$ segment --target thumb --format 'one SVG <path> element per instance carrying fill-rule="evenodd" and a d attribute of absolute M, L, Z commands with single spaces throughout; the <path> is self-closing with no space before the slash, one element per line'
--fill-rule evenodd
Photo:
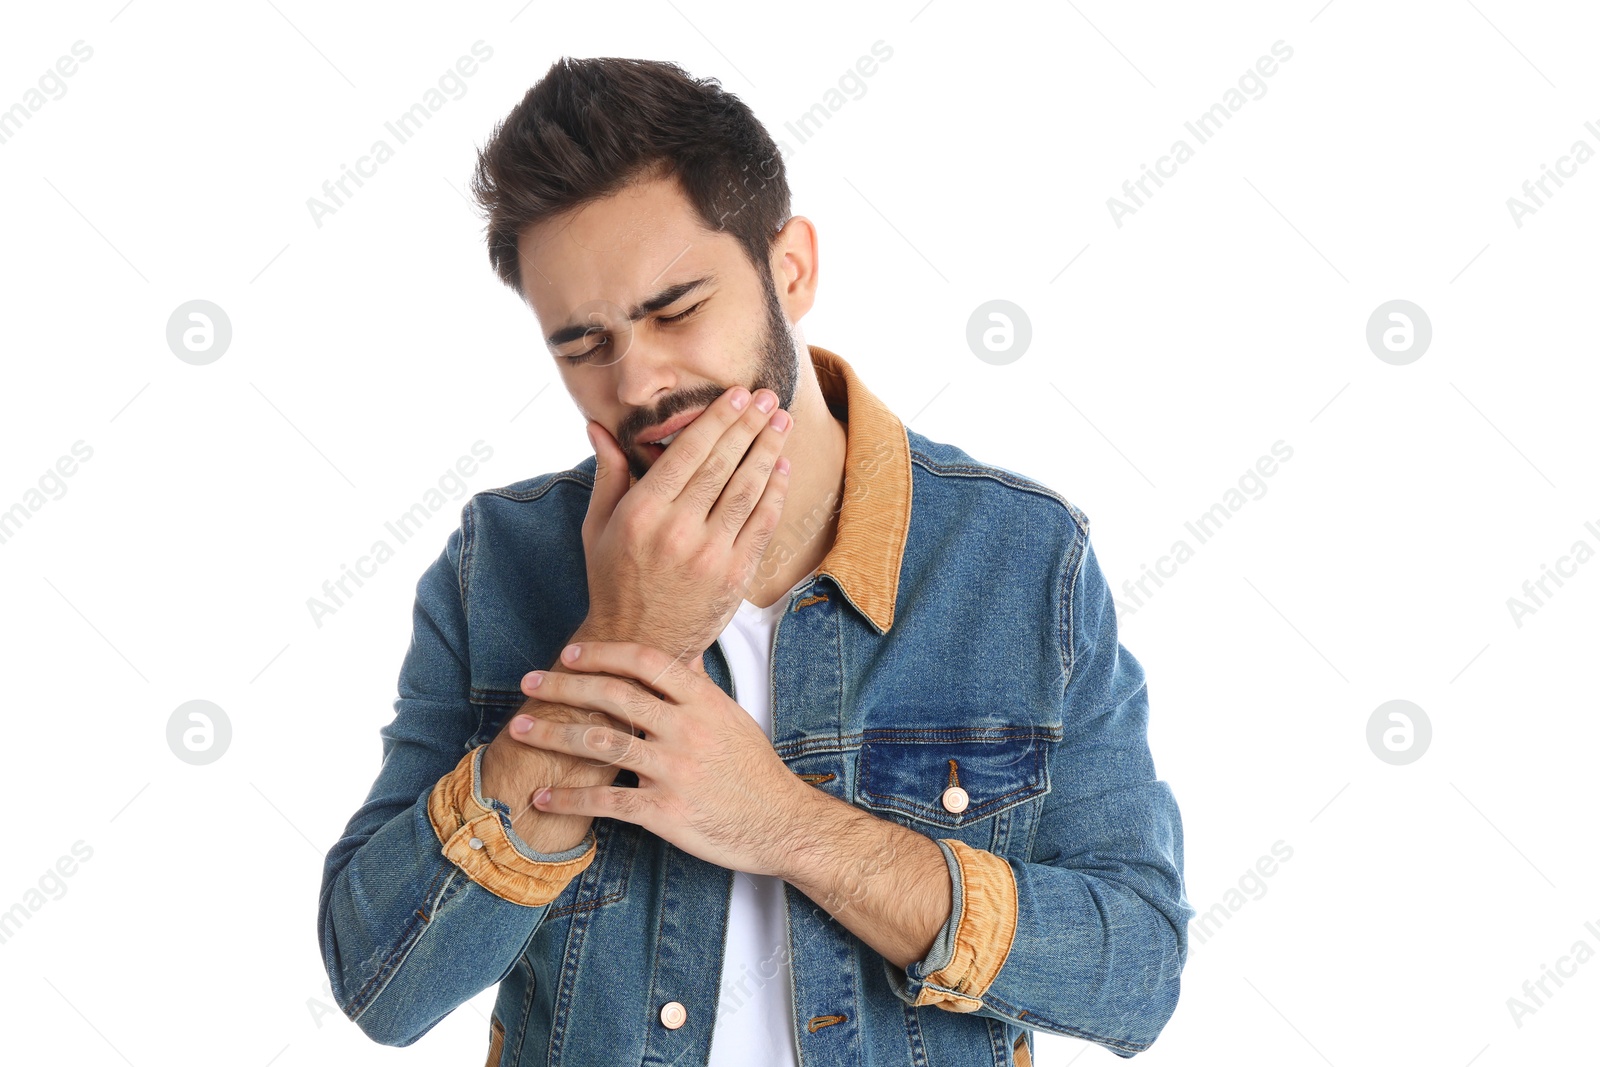
<path fill-rule="evenodd" d="M 595 483 L 587 513 L 602 526 L 607 522 L 618 503 L 630 487 L 631 472 L 620 446 L 604 427 L 591 419 L 585 428 L 596 455 Z"/>

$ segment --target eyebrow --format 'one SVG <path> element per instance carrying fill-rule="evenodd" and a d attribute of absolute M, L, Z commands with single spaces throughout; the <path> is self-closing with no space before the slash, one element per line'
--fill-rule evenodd
<path fill-rule="evenodd" d="M 652 313 L 670 306 L 689 294 L 717 282 L 716 273 L 709 273 L 698 278 L 668 286 L 640 302 L 628 313 L 630 321 L 637 322 Z M 550 348 L 555 349 L 585 336 L 596 327 L 594 323 L 576 323 L 561 327 L 547 336 L 547 343 Z"/>

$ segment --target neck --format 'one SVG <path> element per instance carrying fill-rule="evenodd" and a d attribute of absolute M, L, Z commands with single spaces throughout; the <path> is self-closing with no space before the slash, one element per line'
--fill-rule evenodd
<path fill-rule="evenodd" d="M 843 499 L 846 446 L 846 427 L 830 412 L 809 359 L 803 359 L 794 401 L 788 410 L 794 421 L 782 454 L 790 461 L 789 486 L 783 510 L 745 598 L 760 607 L 769 606 L 817 567 L 834 544 L 839 506 Z"/>

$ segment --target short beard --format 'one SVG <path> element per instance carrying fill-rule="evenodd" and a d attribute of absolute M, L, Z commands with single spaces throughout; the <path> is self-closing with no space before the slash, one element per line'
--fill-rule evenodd
<path fill-rule="evenodd" d="M 770 271 L 764 268 L 757 272 L 763 279 L 767 317 L 758 346 L 758 359 L 753 381 L 746 384 L 752 394 L 762 387 L 771 390 L 778 398 L 778 406 L 786 410 L 791 408 L 797 388 L 799 373 L 798 353 L 793 332 L 783 313 Z M 731 384 L 707 396 L 684 395 L 684 402 L 678 406 L 678 412 L 712 404 Z M 649 468 L 629 449 L 627 458 L 634 480 L 642 479 Z"/>

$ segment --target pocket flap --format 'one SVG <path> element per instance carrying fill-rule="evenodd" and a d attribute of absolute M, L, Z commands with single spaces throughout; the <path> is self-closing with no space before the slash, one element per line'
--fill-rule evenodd
<path fill-rule="evenodd" d="M 993 817 L 997 813 L 1049 791 L 1046 755 L 1049 740 L 1024 728 L 1014 731 L 995 730 L 973 731 L 984 736 L 960 736 L 961 731 L 943 731 L 947 735 L 866 739 L 860 748 L 856 794 L 861 803 L 874 809 L 897 812 L 943 827 L 960 827 Z M 957 812 L 945 801 L 952 785 L 965 792 L 966 804 Z"/>

